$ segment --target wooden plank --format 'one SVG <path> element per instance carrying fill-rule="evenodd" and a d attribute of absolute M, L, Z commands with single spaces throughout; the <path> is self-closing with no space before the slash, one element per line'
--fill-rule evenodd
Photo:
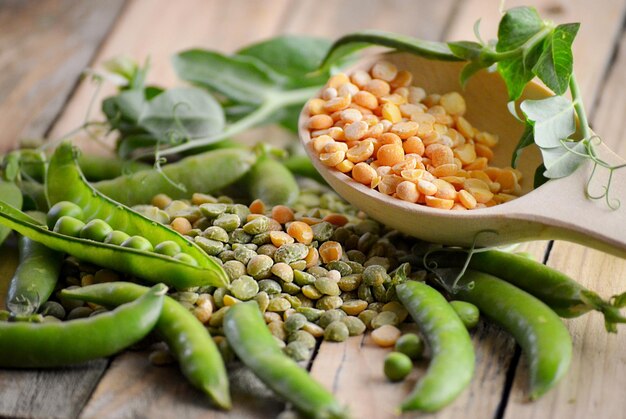
<path fill-rule="evenodd" d="M 147 417 L 154 418 L 160 417 L 209 418 L 225 418 L 232 417 L 243 418 L 274 417 L 283 410 L 283 403 L 277 400 L 267 388 L 246 368 L 238 364 L 228 365 L 229 375 L 234 407 L 233 411 L 227 412 L 214 410 L 206 396 L 188 384 L 176 365 L 157 367 L 151 365 L 146 352 L 125 352 L 114 360 L 110 368 L 99 384 L 90 401 L 81 415 L 82 418 L 102 418 L 106 417 L 125 418 Z"/>
<path fill-rule="evenodd" d="M 50 370 L 0 370 L 0 417 L 55 418 L 73 418 L 77 416 L 87 400 L 104 371 L 108 362 L 105 358 L 76 366 Z"/>
<path fill-rule="evenodd" d="M 581 318 L 565 321 L 574 341 L 574 356 L 569 374 L 557 388 L 535 403 L 525 403 L 525 391 L 527 382 L 526 367 L 522 362 L 517 373 L 505 417 L 510 418 L 532 418 L 555 417 L 581 418 L 598 417 L 623 417 L 626 403 L 621 391 L 626 383 L 626 361 L 623 356 L 623 349 L 626 345 L 625 327 L 618 325 L 618 335 L 610 335 L 604 330 L 603 317 L 597 312 Z M 550 256 L 548 265 L 568 274 L 578 281 L 605 297 L 623 292 L 626 288 L 622 280 L 626 275 L 626 260 L 607 255 L 575 244 L 556 242 Z M 617 153 L 626 158 L 626 145 L 623 140 L 626 129 L 624 119 L 626 104 L 623 94 L 623 87 L 626 80 L 626 33 L 622 34 L 619 53 L 600 92 L 599 105 L 594 113 L 593 122 L 597 131 Z M 622 204 L 626 199 L 626 188 L 622 185 L 614 185 L 614 196 L 621 198 Z M 619 21 L 617 15 L 614 20 Z"/>
<path fill-rule="evenodd" d="M 88 2 L 73 0 L 12 1 L 1 2 L 0 13 L 0 91 L 0 151 L 10 149 L 21 137 L 40 137 L 44 135 L 66 101 L 74 86 L 77 78 L 88 64 L 124 4 L 124 0 L 97 0 Z"/>

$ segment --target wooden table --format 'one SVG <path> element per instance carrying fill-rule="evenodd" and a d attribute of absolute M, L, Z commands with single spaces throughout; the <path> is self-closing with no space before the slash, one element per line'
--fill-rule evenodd
<path fill-rule="evenodd" d="M 245 44 L 282 33 L 297 33 L 331 37 L 362 28 L 390 30 L 429 39 L 471 39 L 473 22 L 482 16 L 482 34 L 494 35 L 499 16 L 497 0 L 299 0 L 229 0 L 133 0 L 0 0 L 0 152 L 10 148 L 20 137 L 60 137 L 82 123 L 96 87 L 79 76 L 86 66 L 97 67 L 102 61 L 122 53 L 141 59 L 151 56 L 150 80 L 169 86 L 176 83 L 169 59 L 172 53 L 195 45 L 230 52 Z M 250 373 L 241 368 L 233 371 L 235 409 L 228 414 L 211 410 L 205 398 L 187 384 L 175 367 L 156 368 L 148 364 L 145 353 L 127 352 L 109 360 L 99 360 L 77 367 L 51 371 L 0 371 L 0 416 L 16 417 L 274 417 L 286 407 L 248 377 Z M 510 337 L 495 327 L 482 323 L 473 335 L 478 368 L 471 385 L 453 405 L 432 417 L 447 418 L 555 418 L 626 417 L 626 403 L 626 329 L 615 335 L 606 334 L 601 316 L 595 313 L 566 323 L 574 338 L 574 355 L 570 373 L 560 385 L 536 403 L 525 403 L 526 363 Z M 575 67 L 595 130 L 620 154 L 626 158 L 626 35 L 623 24 L 626 13 L 626 0 L 526 0 L 538 8 L 542 16 L 561 22 L 582 21 L 582 27 L 574 47 Z M 425 364 L 404 383 L 391 385 L 383 379 L 381 364 L 385 351 L 371 345 L 367 337 L 354 337 L 343 343 L 323 343 L 310 364 L 311 374 L 349 405 L 355 418 L 387 418 L 425 368 Z M 626 288 L 626 262 L 580 246 L 559 241 L 527 243 L 522 248 L 607 297 Z M 10 257 L 0 259 L 0 271 L 11 272 Z M 626 185 L 615 185 L 615 190 L 626 203 Z M 507 7 L 523 4 L 512 0 Z"/>

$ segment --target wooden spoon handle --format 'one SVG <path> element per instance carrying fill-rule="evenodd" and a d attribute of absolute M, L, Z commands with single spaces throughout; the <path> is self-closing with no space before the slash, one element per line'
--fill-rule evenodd
<path fill-rule="evenodd" d="M 570 176 L 548 182 L 533 193 L 535 207 L 524 218 L 542 223 L 546 226 L 545 237 L 567 240 L 598 249 L 626 259 L 626 168 L 614 171 L 608 198 L 592 199 L 585 195 L 585 185 L 591 176 L 593 165 L 587 162 Z M 591 195 L 603 195 L 609 173 L 607 169 L 598 166 L 588 188 Z M 603 145 L 597 150 L 601 158 L 618 165 L 626 163 Z M 620 203 L 620 208 L 611 209 Z"/>

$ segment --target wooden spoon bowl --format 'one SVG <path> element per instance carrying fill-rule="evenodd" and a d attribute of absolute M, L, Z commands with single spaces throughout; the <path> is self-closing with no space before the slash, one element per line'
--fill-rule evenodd
<path fill-rule="evenodd" d="M 441 210 L 400 200 L 363 185 L 335 169 L 323 165 L 310 145 L 311 137 L 307 126 L 308 116 L 304 110 L 299 118 L 299 135 L 305 149 L 319 173 L 339 195 L 374 219 L 404 233 L 430 242 L 468 247 L 476 240 L 477 246 L 495 246 L 532 240 L 561 239 L 579 243 L 626 258 L 626 204 L 618 210 L 612 210 L 604 200 L 590 200 L 585 194 L 585 186 L 591 173 L 592 163 L 586 162 L 570 176 L 550 181 L 533 191 L 533 179 L 535 171 L 542 161 L 539 149 L 534 145 L 524 150 L 518 168 L 523 172 L 522 189 L 524 195 L 510 202 L 487 208 L 464 211 Z M 525 126 L 510 114 L 507 107 L 508 97 L 505 84 L 498 74 L 482 71 L 471 78 L 464 91 L 459 83 L 459 75 L 463 64 L 431 60 L 405 53 L 384 54 L 384 59 L 392 62 L 400 69 L 408 70 L 414 75 L 413 84 L 422 87 L 430 93 L 462 92 L 467 104 L 466 119 L 475 127 L 498 135 L 500 139 L 491 166 L 509 167 L 512 154 Z M 612 195 L 626 201 L 626 170 L 618 170 L 613 174 Z M 527 87 L 521 99 L 540 99 L 550 96 L 551 92 L 532 82 Z M 613 164 L 623 164 L 625 161 L 601 144 L 597 149 L 599 157 Z M 356 69 L 368 70 L 374 62 L 383 58 L 379 55 L 363 59 L 350 72 Z M 592 190 L 601 191 L 606 173 L 597 173 L 591 186 Z"/>

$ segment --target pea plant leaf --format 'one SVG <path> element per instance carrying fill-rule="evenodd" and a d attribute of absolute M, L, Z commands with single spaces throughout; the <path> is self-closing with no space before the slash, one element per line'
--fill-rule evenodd
<path fill-rule="evenodd" d="M 532 71 L 551 89 L 558 95 L 562 95 L 567 91 L 570 79 L 573 69 L 573 57 L 571 47 L 580 25 L 579 23 L 571 23 L 557 26 L 546 40 L 541 55 Z"/>
<path fill-rule="evenodd" d="M 174 88 L 166 91 L 148 102 L 142 111 L 138 124 L 158 139 L 174 141 L 206 137 L 222 131 L 225 123 L 224 113 L 219 103 L 208 93 L 201 89 L 195 88 Z"/>
<path fill-rule="evenodd" d="M 534 127 L 533 133 L 535 143 L 540 147 L 545 149 L 562 147 L 561 141 L 569 138 L 576 130 L 574 103 L 562 96 L 552 96 L 548 98 L 539 100 L 526 100 L 521 104 L 521 108 L 528 121 L 531 121 Z"/>
<path fill-rule="evenodd" d="M 503 53 L 522 48 L 522 53 L 498 62 L 498 71 L 505 81 L 509 94 L 510 100 L 515 100 L 520 97 L 526 84 L 534 77 L 533 69 L 541 54 L 541 42 L 530 42 L 546 27 L 535 8 L 529 7 L 519 7 L 508 10 L 500 21 L 498 32 L 498 41 L 495 48 L 498 53 Z"/>
<path fill-rule="evenodd" d="M 514 168 L 516 168 L 523 149 L 533 144 L 534 142 L 534 137 L 533 133 L 534 129 L 533 125 L 526 122 L 524 131 L 517 145 L 513 152 L 511 166 Z"/>
<path fill-rule="evenodd" d="M 582 141 L 570 145 L 571 151 L 569 151 L 564 145 L 559 148 L 541 149 L 541 150 L 546 170 L 544 176 L 551 179 L 559 178 L 568 176 L 575 171 L 578 167 L 586 158 L 584 155 L 586 152 L 585 147 Z"/>
<path fill-rule="evenodd" d="M 228 56 L 212 51 L 195 49 L 182 52 L 173 56 L 173 66 L 179 78 L 208 89 L 222 94 L 226 97 L 237 102 L 256 104 L 260 104 L 274 91 L 279 90 L 288 83 L 288 79 L 277 73 L 256 57 L 242 55 Z"/>
<path fill-rule="evenodd" d="M 248 46 L 238 51 L 237 55 L 253 57 L 262 62 L 274 71 L 290 79 L 292 85 L 300 87 L 311 86 L 325 83 L 328 77 L 327 73 L 310 74 L 317 69 L 331 45 L 331 41 L 327 39 L 307 36 L 280 36 Z"/>

